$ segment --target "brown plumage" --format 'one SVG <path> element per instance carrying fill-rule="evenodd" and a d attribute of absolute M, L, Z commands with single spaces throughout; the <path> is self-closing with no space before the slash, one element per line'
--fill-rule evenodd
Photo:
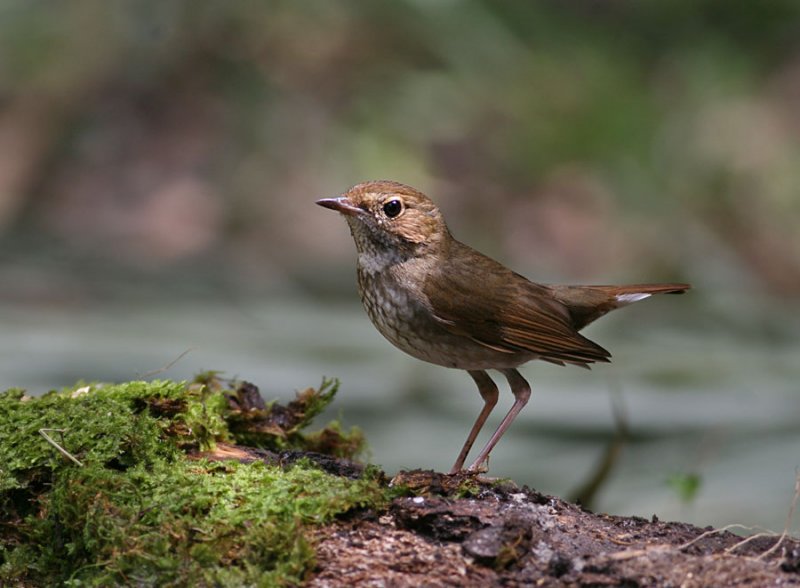
<path fill-rule="evenodd" d="M 340 197 L 320 200 L 316 204 L 342 212 L 348 223 L 358 251 L 357 276 L 362 301 L 374 325 L 395 346 L 415 357 L 439 365 L 467 370 L 477 385 L 485 403 L 451 472 L 460 471 L 474 440 L 497 401 L 498 389 L 484 370 L 497 369 L 507 377 L 516 402 L 468 470 L 477 470 L 530 397 L 530 387 L 515 368 L 533 359 L 588 367 L 591 363 L 609 361 L 610 353 L 577 332 L 588 324 L 612 310 L 658 293 L 683 293 L 689 288 L 688 284 L 641 284 L 621 286 L 573 286 L 536 284 L 452 237 L 438 208 L 426 195 L 411 187 L 393 181 L 373 181 L 356 185 Z"/>

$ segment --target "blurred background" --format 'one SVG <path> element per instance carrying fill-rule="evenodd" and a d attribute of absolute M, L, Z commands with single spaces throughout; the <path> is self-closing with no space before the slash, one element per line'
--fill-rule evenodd
<path fill-rule="evenodd" d="M 372 460 L 392 473 L 401 468 L 449 469 L 482 403 L 468 374 L 423 364 L 394 349 L 373 329 L 356 298 L 354 249 L 344 220 L 312 203 L 366 179 L 393 179 L 419 187 L 440 203 L 454 235 L 537 281 L 584 283 L 687 281 L 695 286 L 687 296 L 656 298 L 605 318 L 585 333 L 614 353 L 615 363 L 588 371 L 534 363 L 522 370 L 535 389 L 532 401 L 494 452 L 490 473 L 563 496 L 573 495 L 618 448 L 591 506 L 598 510 L 718 525 L 736 523 L 784 529 L 800 453 L 800 2 L 732 3 L 723 0 L 493 1 L 139 2 L 4 0 L 0 5 L 0 388 L 22 386 L 35 395 L 82 380 L 121 381 L 145 376 L 189 352 L 157 377 L 183 379 L 210 368 L 255 382 L 265 397 L 287 399 L 327 374 L 343 383 L 330 417 L 365 430 Z M 503 381 L 500 406 L 486 428 L 494 428 L 511 401 Z M 626 429 L 625 444 L 609 446 Z"/>

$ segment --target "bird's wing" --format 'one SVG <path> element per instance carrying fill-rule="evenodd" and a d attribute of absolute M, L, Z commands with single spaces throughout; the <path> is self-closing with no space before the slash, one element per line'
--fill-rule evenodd
<path fill-rule="evenodd" d="M 546 287 L 533 283 L 493 260 L 457 242 L 458 250 L 454 251 L 428 276 L 423 289 L 435 318 L 444 328 L 455 334 L 467 337 L 491 349 L 507 353 L 529 352 L 554 363 L 571 363 L 582 365 L 598 361 L 608 361 L 610 355 L 606 350 L 579 334 L 570 322 L 570 316 L 565 306 L 553 298 Z"/>

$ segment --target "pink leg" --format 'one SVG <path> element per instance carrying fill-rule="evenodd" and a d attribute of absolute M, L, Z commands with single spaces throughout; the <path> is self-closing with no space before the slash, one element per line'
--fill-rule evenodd
<path fill-rule="evenodd" d="M 479 469 L 487 459 L 492 450 L 530 398 L 531 392 L 530 386 L 522 377 L 516 369 L 506 369 L 500 370 L 506 376 L 515 399 L 511 408 L 485 446 L 481 451 L 476 459 L 468 469 L 468 471 L 478 471 Z"/>
<path fill-rule="evenodd" d="M 468 372 L 477 384 L 479 392 L 484 401 L 484 405 L 476 420 L 460 453 L 455 463 L 449 473 L 453 474 L 461 471 L 465 460 L 476 438 L 497 402 L 499 394 L 497 387 L 485 371 L 478 370 Z"/>

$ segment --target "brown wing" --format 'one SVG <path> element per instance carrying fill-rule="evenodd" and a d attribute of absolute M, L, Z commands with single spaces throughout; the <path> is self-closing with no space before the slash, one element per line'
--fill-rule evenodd
<path fill-rule="evenodd" d="M 508 353 L 527 352 L 539 355 L 541 359 L 560 364 L 565 362 L 582 365 L 598 361 L 608 361 L 609 352 L 581 335 L 572 326 L 567 308 L 553 298 L 548 288 L 531 282 L 495 261 L 458 242 L 454 242 L 445 260 L 426 281 L 423 290 L 431 305 L 434 316 L 450 332 L 466 337 L 495 350 Z"/>

